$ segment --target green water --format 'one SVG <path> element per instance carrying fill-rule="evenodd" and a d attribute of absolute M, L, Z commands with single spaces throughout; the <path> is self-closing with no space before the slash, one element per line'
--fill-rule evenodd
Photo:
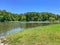
<path fill-rule="evenodd" d="M 0 38 L 2 36 L 6 36 L 4 35 L 12 33 L 18 31 L 19 31 L 23 29 L 31 28 L 39 26 L 47 25 L 48 24 L 36 23 L 26 23 L 14 22 L 0 22 Z"/>

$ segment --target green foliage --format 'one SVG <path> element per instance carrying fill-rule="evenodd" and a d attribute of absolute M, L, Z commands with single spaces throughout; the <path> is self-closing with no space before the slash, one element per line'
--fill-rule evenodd
<path fill-rule="evenodd" d="M 5 10 L 0 10 L 0 22 L 9 21 L 48 21 L 53 20 L 54 17 L 54 20 L 60 20 L 60 15 L 55 14 L 46 12 L 40 12 L 42 13 L 38 12 L 29 12 L 22 14 L 14 14 L 10 12 L 8 12 Z M 51 18 L 52 18 L 52 19 L 51 20 Z"/>
<path fill-rule="evenodd" d="M 53 22 L 55 21 L 55 18 L 51 17 L 48 19 Z"/>

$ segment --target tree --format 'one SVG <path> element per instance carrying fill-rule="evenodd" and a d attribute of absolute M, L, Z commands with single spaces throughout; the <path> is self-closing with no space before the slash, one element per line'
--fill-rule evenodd
<path fill-rule="evenodd" d="M 50 22 L 54 22 L 55 20 L 55 18 L 51 17 L 49 18 Z"/>
<path fill-rule="evenodd" d="M 29 12 L 22 14 L 14 14 L 10 12 L 8 12 L 5 10 L 0 10 L 0 22 L 4 21 L 2 22 L 7 21 L 49 21 L 60 20 L 60 15 L 51 13 L 45 12 Z"/>

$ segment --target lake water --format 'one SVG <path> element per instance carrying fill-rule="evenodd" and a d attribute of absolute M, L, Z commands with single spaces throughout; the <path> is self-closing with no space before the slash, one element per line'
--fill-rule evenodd
<path fill-rule="evenodd" d="M 6 36 L 4 35 L 8 34 L 19 31 L 24 29 L 31 28 L 39 26 L 48 25 L 46 24 L 42 23 L 44 24 L 38 23 L 26 23 L 14 22 L 0 22 L 0 38 L 2 36 Z"/>

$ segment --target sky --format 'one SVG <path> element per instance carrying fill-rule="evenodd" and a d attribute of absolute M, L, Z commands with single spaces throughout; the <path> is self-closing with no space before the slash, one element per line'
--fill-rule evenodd
<path fill-rule="evenodd" d="M 13 13 L 18 13 L 19 15 L 19 13 L 32 12 L 49 12 L 53 13 L 60 14 L 60 0 L 0 0 L 0 10 L 6 10 Z"/>

